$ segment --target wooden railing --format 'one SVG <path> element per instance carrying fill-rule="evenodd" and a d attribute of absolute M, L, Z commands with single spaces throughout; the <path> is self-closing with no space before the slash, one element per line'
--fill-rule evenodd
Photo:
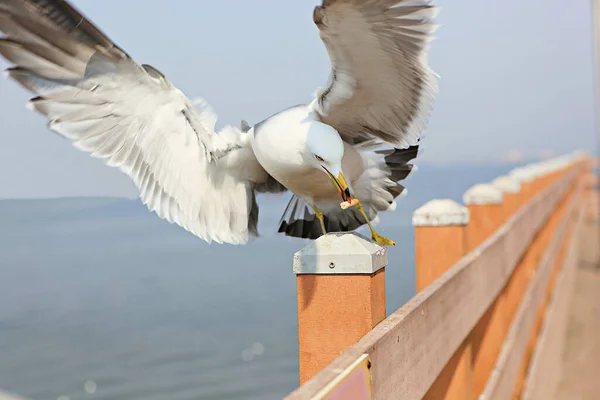
<path fill-rule="evenodd" d="M 300 385 L 287 399 L 479 399 L 542 398 L 556 382 L 556 368 L 548 368 L 547 363 L 560 364 L 560 350 L 542 350 L 540 344 L 560 342 L 565 323 L 564 298 L 568 298 L 573 268 L 579 256 L 578 245 L 585 205 L 591 191 L 588 179 L 593 163 L 586 155 L 578 153 L 516 169 L 488 184 L 476 185 L 464 194 L 465 206 L 449 200 L 433 200 L 414 212 L 417 295 L 385 319 L 385 268 L 388 262 L 386 249 L 355 233 L 325 235 L 294 255 L 294 268 L 297 278 Z M 554 330 L 542 329 L 543 324 L 554 326 Z M 545 382 L 552 376 L 555 382 Z"/>

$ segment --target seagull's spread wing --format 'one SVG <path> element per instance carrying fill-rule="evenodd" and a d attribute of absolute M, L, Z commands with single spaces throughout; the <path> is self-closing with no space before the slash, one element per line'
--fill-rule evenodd
<path fill-rule="evenodd" d="M 207 105 L 195 106 L 156 69 L 147 65 L 139 65 L 64 0 L 0 0 L 0 31 L 5 34 L 0 40 L 0 53 L 17 66 L 8 69 L 8 75 L 36 94 L 30 102 L 32 108 L 47 116 L 51 130 L 72 141 L 74 146 L 104 160 L 110 166 L 118 167 L 132 178 L 140 191 L 142 201 L 162 218 L 174 222 L 207 241 L 243 243 L 256 231 L 258 212 L 253 191 L 284 191 L 260 166 L 247 142 L 246 134 L 239 129 L 230 128 L 223 136 L 214 132 L 216 117 Z"/>
<path fill-rule="evenodd" d="M 437 89 L 437 83 L 432 71 L 428 68 L 426 57 L 427 44 L 436 27 L 432 21 L 437 10 L 428 0 L 323 0 L 323 5 L 314 9 L 314 20 L 330 57 L 332 69 L 328 87 L 318 93 L 313 105 L 323 122 L 335 127 L 346 141 L 354 143 L 371 138 L 378 138 L 396 147 L 406 148 L 417 143 L 429 116 Z"/>

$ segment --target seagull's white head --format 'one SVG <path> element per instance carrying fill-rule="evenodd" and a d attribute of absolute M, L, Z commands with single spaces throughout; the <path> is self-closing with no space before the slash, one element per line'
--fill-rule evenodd
<path fill-rule="evenodd" d="M 346 180 L 342 171 L 342 160 L 344 153 L 344 144 L 338 132 L 330 126 L 320 123 L 313 125 L 309 131 L 307 138 L 307 151 L 305 155 L 305 162 L 312 163 L 315 167 L 320 169 L 329 176 L 340 192 L 342 199 L 349 202 L 353 199 Z"/>

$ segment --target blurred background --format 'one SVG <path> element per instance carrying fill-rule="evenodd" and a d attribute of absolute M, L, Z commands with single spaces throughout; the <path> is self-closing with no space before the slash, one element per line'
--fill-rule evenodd
<path fill-rule="evenodd" d="M 44 119 L 23 107 L 30 95 L 11 81 L 1 80 L 0 85 L 0 353 L 0 388 L 35 399 L 279 399 L 297 386 L 296 304 L 292 257 L 306 242 L 276 235 L 275 231 L 289 195 L 261 197 L 261 239 L 247 246 L 209 245 L 146 211 L 128 177 L 77 150 L 45 128 Z M 430 49 L 430 64 L 440 76 L 440 90 L 418 163 L 420 169 L 407 180 L 408 192 L 395 213 L 381 214 L 381 232 L 399 243 L 390 250 L 387 277 L 388 314 L 414 295 L 413 235 L 410 219 L 413 210 L 435 196 L 458 199 L 470 185 L 496 177 L 523 163 L 581 149 L 597 152 L 594 47 L 594 31 L 591 1 L 566 3 L 558 0 L 454 1 L 441 1 L 440 27 Z M 315 90 L 327 82 L 330 62 L 311 19 L 316 0 L 281 3 L 274 0 L 241 1 L 77 0 L 72 2 L 138 61 L 154 65 L 191 98 L 202 97 L 220 114 L 219 126 L 238 123 L 243 118 L 253 124 L 287 106 L 310 101 Z"/>

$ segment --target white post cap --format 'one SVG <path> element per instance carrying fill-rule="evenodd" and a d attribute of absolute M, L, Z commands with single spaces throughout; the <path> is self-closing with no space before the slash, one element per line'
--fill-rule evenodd
<path fill-rule="evenodd" d="M 539 175 L 539 164 L 537 163 L 530 163 L 525 166 L 526 170 L 527 168 L 533 176 L 536 177 Z"/>
<path fill-rule="evenodd" d="M 548 172 L 548 167 L 543 163 L 537 163 L 530 165 L 529 168 L 534 178 L 539 178 L 545 176 L 549 171 Z"/>
<path fill-rule="evenodd" d="M 570 157 L 573 159 L 577 159 L 585 157 L 587 154 L 587 152 L 582 150 L 576 150 L 570 154 Z"/>
<path fill-rule="evenodd" d="M 519 181 L 515 178 L 508 175 L 504 175 L 497 178 L 491 184 L 504 193 L 519 193 L 521 189 L 521 185 Z"/>
<path fill-rule="evenodd" d="M 576 164 L 574 163 L 582 162 L 589 156 L 588 152 L 582 150 L 578 150 L 570 154 L 570 164 Z"/>
<path fill-rule="evenodd" d="M 558 166 L 556 165 L 558 165 L 554 159 L 549 159 L 551 160 L 547 160 L 543 163 L 545 170 L 546 174 L 549 174 L 557 170 Z"/>
<path fill-rule="evenodd" d="M 555 160 L 555 162 L 563 168 L 567 166 L 570 162 L 570 158 L 569 155 L 562 155 L 564 156 L 557 157 Z"/>
<path fill-rule="evenodd" d="M 553 171 L 553 166 L 549 159 L 548 160 L 538 163 L 538 167 L 540 176 L 545 176 L 549 174 Z"/>
<path fill-rule="evenodd" d="M 503 199 L 503 193 L 499 189 L 494 186 L 490 184 L 476 184 L 466 191 L 463 196 L 463 200 L 466 205 L 483 205 L 500 204 Z"/>
<path fill-rule="evenodd" d="M 387 249 L 355 232 L 343 232 L 341 233 L 329 233 L 318 238 L 302 249 L 294 254 L 293 273 L 299 274 L 372 274 L 388 265 Z"/>
<path fill-rule="evenodd" d="M 414 227 L 425 226 L 444 226 L 467 225 L 469 221 L 469 213 L 468 208 L 450 199 L 435 199 L 428 202 L 413 212 L 412 223 Z"/>
<path fill-rule="evenodd" d="M 565 157 L 558 157 L 556 158 L 548 161 L 547 163 L 550 170 L 552 172 L 558 171 L 566 167 L 566 162 L 564 158 Z"/>
<path fill-rule="evenodd" d="M 524 183 L 531 182 L 535 177 L 531 170 L 529 168 L 525 167 L 519 167 L 514 169 L 509 172 L 509 176 L 513 177 L 519 181 L 520 183 Z"/>

